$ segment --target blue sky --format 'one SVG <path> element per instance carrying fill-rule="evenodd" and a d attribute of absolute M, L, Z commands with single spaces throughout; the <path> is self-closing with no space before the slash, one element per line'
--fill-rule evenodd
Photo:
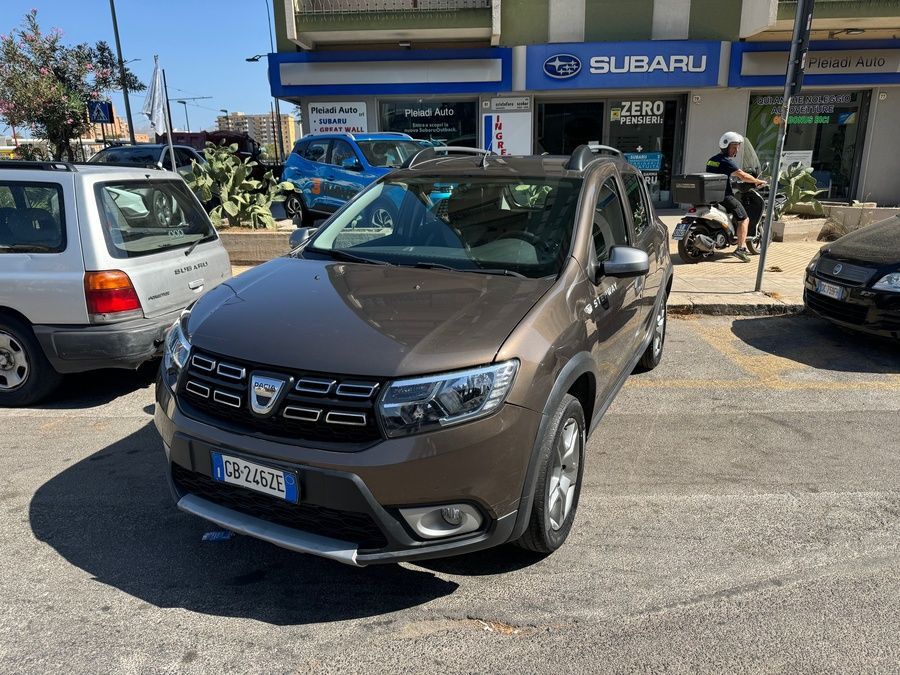
<path fill-rule="evenodd" d="M 245 57 L 269 52 L 269 35 L 266 20 L 267 6 L 264 0 L 116 0 L 116 8 L 124 60 L 141 59 L 128 65 L 145 85 L 149 84 L 153 67 L 153 55 L 158 54 L 167 78 L 170 98 L 208 96 L 213 98 L 186 102 L 191 130 L 213 127 L 220 108 L 249 113 L 269 112 L 270 99 L 265 58 L 256 63 L 246 63 Z M 25 14 L 33 8 L 38 9 L 38 19 L 42 29 L 61 28 L 65 44 L 106 40 L 116 50 L 108 0 L 0 0 L 0 34 L 20 26 Z M 130 96 L 135 126 L 139 131 L 148 127 L 139 111 L 145 101 L 143 92 Z M 185 107 L 172 101 L 173 125 L 180 130 L 185 127 Z M 117 114 L 125 115 L 121 94 L 113 93 L 112 98 Z M 281 111 L 288 114 L 293 106 L 283 103 Z"/>

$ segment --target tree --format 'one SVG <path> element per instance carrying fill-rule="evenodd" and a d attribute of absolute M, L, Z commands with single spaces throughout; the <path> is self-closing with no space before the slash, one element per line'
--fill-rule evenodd
<path fill-rule="evenodd" d="M 33 10 L 25 16 L 23 27 L 0 37 L 0 119 L 12 126 L 30 129 L 32 136 L 49 141 L 55 159 L 74 160 L 74 150 L 70 142 L 89 130 L 90 126 L 87 111 L 87 102 L 101 100 L 108 91 L 120 89 L 116 58 L 106 42 L 101 41 L 92 46 L 84 42 L 72 47 L 61 44 L 62 33 L 57 28 L 47 34 L 42 33 L 37 21 L 37 11 Z M 142 91 L 145 87 L 132 72 L 126 70 L 125 85 L 129 91 Z"/>

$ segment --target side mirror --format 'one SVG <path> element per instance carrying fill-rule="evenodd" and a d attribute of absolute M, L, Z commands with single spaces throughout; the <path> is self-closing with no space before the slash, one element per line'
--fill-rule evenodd
<path fill-rule="evenodd" d="M 358 171 L 362 168 L 359 161 L 356 157 L 348 157 L 343 159 L 340 165 L 342 169 L 352 171 Z"/>
<path fill-rule="evenodd" d="M 310 239 L 315 232 L 317 228 L 311 227 L 301 227 L 290 233 L 289 240 L 289 245 L 292 250 L 300 246 Z"/>
<path fill-rule="evenodd" d="M 597 265 L 597 275 L 624 278 L 643 276 L 649 273 L 649 255 L 644 251 L 636 248 L 625 246 L 615 246 L 610 249 L 610 255 L 608 259 Z"/>

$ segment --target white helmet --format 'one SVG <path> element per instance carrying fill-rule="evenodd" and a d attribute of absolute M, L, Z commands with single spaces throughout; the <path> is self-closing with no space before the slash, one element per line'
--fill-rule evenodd
<path fill-rule="evenodd" d="M 735 143 L 743 143 L 743 137 L 739 134 L 733 131 L 729 131 L 722 135 L 719 141 L 719 146 L 721 150 L 727 149 L 730 144 Z"/>

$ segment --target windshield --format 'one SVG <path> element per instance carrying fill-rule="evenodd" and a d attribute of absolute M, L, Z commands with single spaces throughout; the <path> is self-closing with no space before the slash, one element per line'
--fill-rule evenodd
<path fill-rule="evenodd" d="M 362 140 L 357 142 L 361 150 L 369 163 L 374 166 L 397 167 L 401 166 L 406 160 L 424 148 L 418 143 L 411 140 Z"/>
<path fill-rule="evenodd" d="M 140 166 L 152 166 L 157 164 L 160 159 L 160 150 L 157 148 L 142 148 L 130 147 L 128 148 L 116 148 L 106 149 L 101 151 L 89 160 L 90 163 L 99 163 L 132 164 Z"/>
<path fill-rule="evenodd" d="M 126 258 L 150 254 L 169 249 L 188 246 L 199 240 L 215 238 L 215 233 L 207 216 L 182 181 L 139 180 L 100 183 L 95 188 L 98 207 L 109 252 L 113 257 Z"/>
<path fill-rule="evenodd" d="M 446 176 L 423 176 L 408 180 L 377 183 L 354 200 L 314 237 L 303 253 L 370 262 L 429 267 L 446 267 L 454 270 L 522 275 L 535 278 L 558 275 L 568 254 L 582 179 L 512 178 L 503 177 L 450 179 Z"/>
<path fill-rule="evenodd" d="M 759 158 L 751 141 L 745 137 L 740 147 L 740 160 L 739 165 L 741 169 L 753 175 L 759 175 L 761 172 L 761 166 Z"/>

